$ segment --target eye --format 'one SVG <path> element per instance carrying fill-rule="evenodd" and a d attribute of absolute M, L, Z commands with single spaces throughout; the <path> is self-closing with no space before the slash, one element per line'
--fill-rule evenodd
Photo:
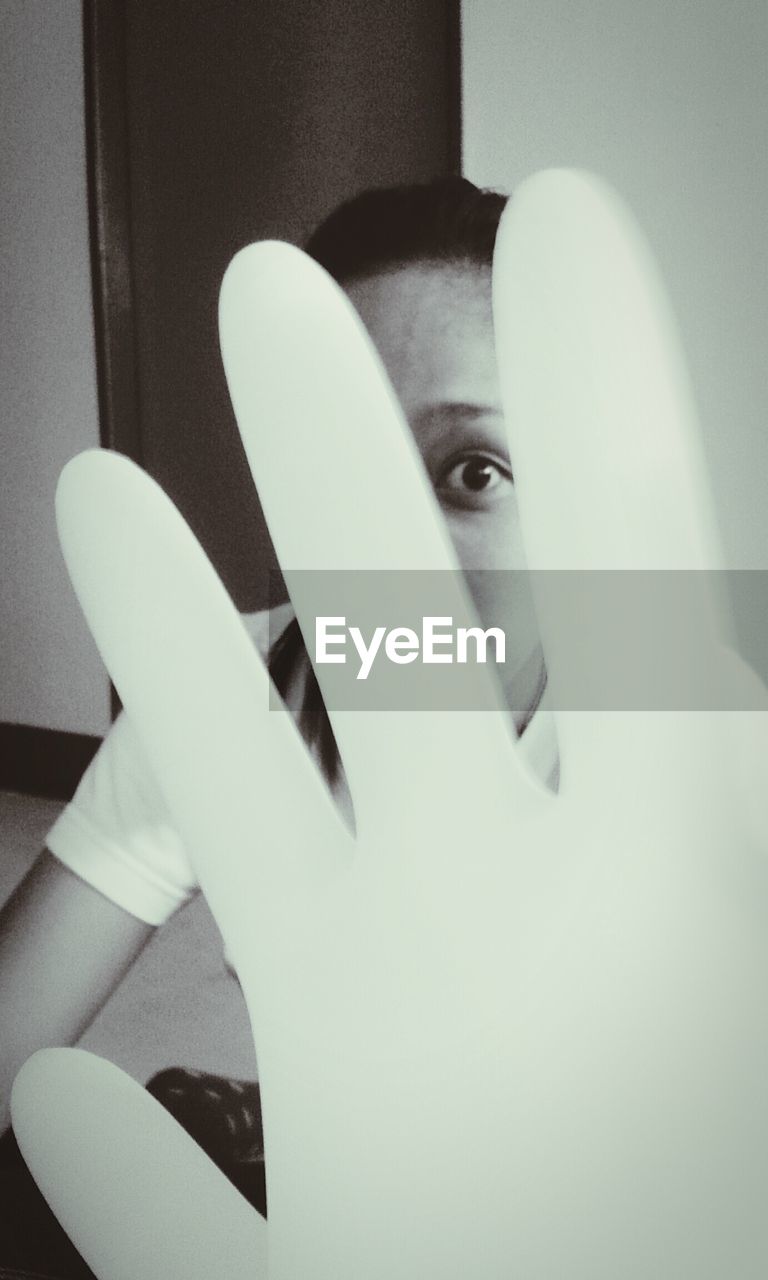
<path fill-rule="evenodd" d="M 437 479 L 436 490 L 438 496 L 444 504 L 455 508 L 473 510 L 485 510 L 504 498 L 512 485 L 512 473 L 507 465 L 485 453 L 475 452 L 465 454 L 448 462 Z"/>

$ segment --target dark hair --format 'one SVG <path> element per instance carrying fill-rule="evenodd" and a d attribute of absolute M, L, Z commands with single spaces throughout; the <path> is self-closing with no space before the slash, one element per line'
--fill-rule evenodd
<path fill-rule="evenodd" d="M 306 252 L 324 267 L 335 280 L 341 283 L 402 264 L 417 261 L 479 265 L 490 267 L 500 218 L 507 198 L 496 192 L 480 189 L 465 178 L 451 176 L 436 179 L 428 183 L 367 190 L 336 208 L 317 228 L 306 243 Z"/>
<path fill-rule="evenodd" d="M 313 231 L 304 249 L 340 284 L 407 263 L 424 262 L 491 267 L 499 221 L 508 197 L 496 192 L 480 189 L 466 179 L 449 175 L 427 183 L 366 190 L 338 207 Z M 341 761 L 313 668 L 308 658 L 297 620 L 293 620 L 269 650 L 269 670 L 274 683 L 283 698 L 303 662 L 308 667 L 298 726 L 306 742 L 316 750 L 325 775 L 332 786 L 337 780 Z"/>

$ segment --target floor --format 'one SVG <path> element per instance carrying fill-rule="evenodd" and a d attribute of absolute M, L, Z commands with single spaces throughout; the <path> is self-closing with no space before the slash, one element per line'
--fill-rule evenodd
<path fill-rule="evenodd" d="M 81 1041 L 82 1046 L 110 1059 L 143 1082 L 156 1071 L 170 1064 L 193 1067 L 245 1079 L 256 1077 L 255 1057 L 245 1007 L 237 981 L 224 969 L 220 936 L 204 902 L 199 895 L 158 931 Z M 7 897 L 39 852 L 61 805 L 52 801 L 0 791 L 0 901 Z"/>

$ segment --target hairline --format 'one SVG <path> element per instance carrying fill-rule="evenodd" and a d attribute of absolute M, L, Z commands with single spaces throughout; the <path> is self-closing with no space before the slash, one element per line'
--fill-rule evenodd
<path fill-rule="evenodd" d="M 372 263 L 359 270 L 338 275 L 333 277 L 342 288 L 352 284 L 361 283 L 384 276 L 394 276 L 400 272 L 412 269 L 428 272 L 437 270 L 458 273 L 491 273 L 492 262 L 483 258 L 457 255 L 446 256 L 426 255 L 408 255 L 401 258 L 384 260 L 380 263 Z"/>

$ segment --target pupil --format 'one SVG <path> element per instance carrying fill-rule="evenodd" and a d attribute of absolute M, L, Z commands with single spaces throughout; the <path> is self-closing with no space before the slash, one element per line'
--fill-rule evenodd
<path fill-rule="evenodd" d="M 463 479 L 467 488 L 476 492 L 481 491 L 487 487 L 492 478 L 492 467 L 486 462 L 480 462 L 474 461 L 466 463 L 463 473 Z"/>

